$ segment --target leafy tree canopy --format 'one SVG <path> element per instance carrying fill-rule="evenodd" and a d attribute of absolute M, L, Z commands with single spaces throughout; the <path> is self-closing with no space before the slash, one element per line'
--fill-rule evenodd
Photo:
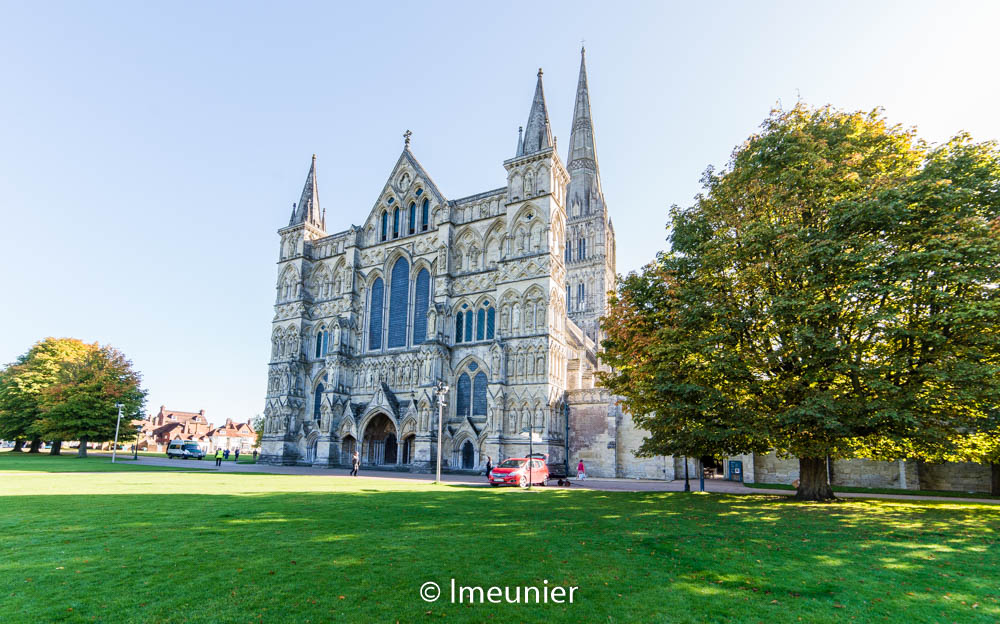
<path fill-rule="evenodd" d="M 704 191 L 690 208 L 673 208 L 670 216 L 671 250 L 638 274 L 622 279 L 604 324 L 608 337 L 603 360 L 614 368 L 602 382 L 625 398 L 624 405 L 652 435 L 648 449 L 676 450 L 689 443 L 729 452 L 767 448 L 800 458 L 802 498 L 833 497 L 820 470 L 823 457 L 866 457 L 881 459 L 930 456 L 957 445 L 960 432 L 979 432 L 1000 400 L 1000 333 L 1000 155 L 994 143 L 976 143 L 964 134 L 935 149 L 918 140 L 914 130 L 889 125 L 881 112 L 851 113 L 799 105 L 790 111 L 774 111 L 758 133 L 737 149 L 725 171 L 705 173 Z"/>

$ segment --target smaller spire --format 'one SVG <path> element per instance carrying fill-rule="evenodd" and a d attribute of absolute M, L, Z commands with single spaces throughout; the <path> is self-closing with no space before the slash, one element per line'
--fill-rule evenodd
<path fill-rule="evenodd" d="M 316 155 L 313 153 L 311 164 L 298 205 L 293 205 L 293 211 L 289 226 L 301 223 L 308 223 L 316 227 L 324 228 L 321 206 L 319 202 L 316 169 Z"/>
<path fill-rule="evenodd" d="M 540 67 L 537 76 L 536 88 L 524 133 L 523 142 L 523 148 L 518 155 L 527 155 L 553 146 L 552 134 L 546 107 L 542 80 L 543 72 Z"/>
<path fill-rule="evenodd" d="M 518 133 L 518 139 L 517 143 L 516 156 L 522 156 L 524 151 L 523 144 L 523 135 L 522 137 L 523 130 L 523 126 L 519 126 Z"/>

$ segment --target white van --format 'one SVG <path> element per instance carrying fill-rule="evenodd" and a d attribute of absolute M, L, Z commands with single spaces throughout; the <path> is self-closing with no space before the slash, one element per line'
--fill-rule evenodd
<path fill-rule="evenodd" d="M 179 458 L 183 459 L 194 458 L 201 460 L 205 457 L 205 453 L 196 442 L 190 441 L 174 440 L 169 443 L 166 453 L 167 458 Z"/>

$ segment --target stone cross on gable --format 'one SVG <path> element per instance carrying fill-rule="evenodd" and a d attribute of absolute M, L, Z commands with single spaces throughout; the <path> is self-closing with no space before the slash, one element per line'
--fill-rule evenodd
<path fill-rule="evenodd" d="M 412 133 L 409 129 L 404 132 L 404 134 L 405 148 L 409 148 L 410 143 L 410 139 L 412 135 Z"/>

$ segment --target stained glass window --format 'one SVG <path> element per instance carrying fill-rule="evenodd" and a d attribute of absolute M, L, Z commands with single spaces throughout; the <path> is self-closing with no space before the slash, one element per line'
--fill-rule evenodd
<path fill-rule="evenodd" d="M 369 306 L 369 349 L 374 350 L 381 349 L 382 345 L 383 312 L 384 300 L 384 286 L 382 278 L 378 277 L 372 285 Z"/>
<path fill-rule="evenodd" d="M 411 234 L 415 233 L 416 221 L 416 204 L 412 201 L 409 206 L 408 217 L 408 233 Z"/>
<path fill-rule="evenodd" d="M 389 306 L 388 333 L 387 347 L 391 348 L 406 346 L 409 285 L 409 264 L 405 258 L 398 258 L 392 267 Z"/>
<path fill-rule="evenodd" d="M 429 200 L 425 198 L 422 205 L 421 214 L 421 221 L 422 225 L 421 227 L 422 231 L 426 231 L 428 229 L 429 221 Z"/>
<path fill-rule="evenodd" d="M 470 410 L 471 381 L 467 373 L 462 373 L 458 381 L 457 404 L 456 402 L 457 414 L 460 417 L 469 416 Z"/>
<path fill-rule="evenodd" d="M 483 372 L 479 372 L 474 379 L 473 391 L 472 412 L 473 416 L 483 416 L 487 415 L 487 377 Z"/>
<path fill-rule="evenodd" d="M 415 285 L 414 306 L 414 317 L 413 344 L 420 344 L 426 341 L 427 325 L 427 315 L 429 304 L 430 279 L 429 272 L 425 269 L 421 269 L 417 276 Z"/>

